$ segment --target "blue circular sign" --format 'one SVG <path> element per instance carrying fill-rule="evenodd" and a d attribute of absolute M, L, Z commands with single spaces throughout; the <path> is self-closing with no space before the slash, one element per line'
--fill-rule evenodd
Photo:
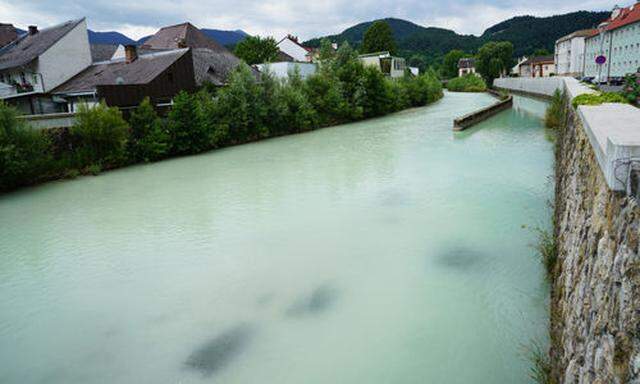
<path fill-rule="evenodd" d="M 595 60 L 596 64 L 602 65 L 602 64 L 606 63 L 606 57 L 602 55 L 598 55 Z"/>

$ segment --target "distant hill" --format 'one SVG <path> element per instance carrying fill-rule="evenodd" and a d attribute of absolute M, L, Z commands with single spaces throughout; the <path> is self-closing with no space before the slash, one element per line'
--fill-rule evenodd
<path fill-rule="evenodd" d="M 128 37 L 121 33 L 113 31 L 103 32 L 97 32 L 90 30 L 88 30 L 90 44 L 105 44 L 118 45 L 120 44 L 125 45 L 132 44 L 136 44 L 136 41 Z"/>
<path fill-rule="evenodd" d="M 206 35 L 222 45 L 229 46 L 233 46 L 235 45 L 249 35 L 245 32 L 241 30 L 229 31 L 225 30 L 207 29 L 200 29 Z M 152 36 L 145 36 L 137 41 L 137 44 L 141 45 L 148 39 Z"/>
<path fill-rule="evenodd" d="M 489 41 L 511 41 L 514 45 L 516 56 L 530 54 L 537 49 L 546 49 L 552 52 L 557 39 L 576 30 L 594 27 L 609 16 L 609 12 L 596 12 L 581 11 L 548 17 L 518 16 L 497 24 L 487 29 L 481 36 L 469 35 L 461 35 L 451 30 L 432 27 L 424 27 L 402 19 L 390 18 L 384 19 L 392 28 L 399 50 L 404 57 L 416 53 L 423 54 L 432 62 L 452 49 L 461 49 L 468 52 L 474 52 L 483 44 Z M 353 45 L 360 46 L 364 33 L 374 21 L 358 24 L 345 30 L 341 34 L 327 36 L 331 41 L 340 43 L 346 41 Z M 309 46 L 318 47 L 322 38 L 316 38 L 303 43 Z"/>

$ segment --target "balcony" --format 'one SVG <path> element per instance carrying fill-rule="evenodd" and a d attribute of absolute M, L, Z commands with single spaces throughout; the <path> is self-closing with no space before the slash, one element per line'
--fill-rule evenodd
<path fill-rule="evenodd" d="M 9 82 L 0 82 L 0 99 L 4 99 L 36 93 L 44 93 L 42 78 L 41 74 L 30 74 L 22 77 L 20 82 L 14 80 Z M 30 82 L 26 79 L 32 80 Z"/>

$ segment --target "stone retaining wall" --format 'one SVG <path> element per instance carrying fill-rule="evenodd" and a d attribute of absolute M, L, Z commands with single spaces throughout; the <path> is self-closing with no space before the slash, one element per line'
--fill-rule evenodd
<path fill-rule="evenodd" d="M 607 384 L 640 383 L 640 259 L 638 255 L 640 210 L 635 200 L 622 193 L 612 191 L 608 186 L 580 117 L 570 106 L 568 124 L 558 139 L 556 155 L 555 235 L 557 240 L 558 260 L 552 275 L 551 312 L 551 359 L 553 376 L 559 384 Z"/>

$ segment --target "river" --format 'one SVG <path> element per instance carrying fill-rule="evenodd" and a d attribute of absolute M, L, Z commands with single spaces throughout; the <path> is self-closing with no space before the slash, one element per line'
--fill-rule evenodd
<path fill-rule="evenodd" d="M 387 383 L 500 384 L 529 383 L 526 347 L 536 340 L 546 343 L 548 288 L 534 249 L 536 226 L 549 226 L 553 153 L 540 122 L 544 104 L 519 97 L 515 107 L 464 133 L 452 133 L 452 119 L 495 101 L 485 94 L 448 94 L 436 104 L 382 118 L 104 173 L 99 176 L 51 183 L 0 196 L 0 383 Z"/>

